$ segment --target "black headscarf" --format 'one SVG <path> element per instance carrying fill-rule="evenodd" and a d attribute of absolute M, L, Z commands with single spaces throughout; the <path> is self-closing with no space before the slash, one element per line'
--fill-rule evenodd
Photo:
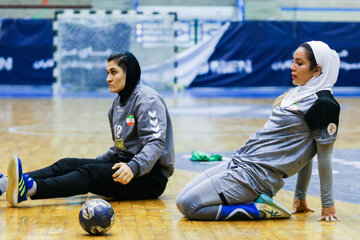
<path fill-rule="evenodd" d="M 128 52 L 122 52 L 120 53 L 112 56 L 117 56 L 124 55 L 126 56 L 125 60 L 126 64 L 126 80 L 124 89 L 118 93 L 120 97 L 120 103 L 122 104 L 126 102 L 126 101 L 129 97 L 140 80 L 141 73 L 141 69 L 139 63 L 136 58 L 132 53 Z M 114 60 L 117 61 L 116 57 Z"/>

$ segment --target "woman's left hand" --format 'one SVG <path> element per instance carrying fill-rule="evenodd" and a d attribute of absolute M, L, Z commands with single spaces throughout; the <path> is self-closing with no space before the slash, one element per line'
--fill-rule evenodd
<path fill-rule="evenodd" d="M 113 165 L 112 169 L 118 169 L 112 176 L 114 181 L 125 185 L 129 183 L 132 179 L 134 177 L 133 173 L 131 169 L 126 163 L 121 162 Z"/>
<path fill-rule="evenodd" d="M 340 218 L 336 216 L 335 206 L 331 206 L 333 207 L 324 207 L 322 208 L 321 217 L 319 220 L 320 221 L 328 221 L 326 222 L 333 221 L 340 221 Z"/>
<path fill-rule="evenodd" d="M 294 198 L 293 203 L 293 212 L 292 212 L 293 214 L 298 213 L 314 212 L 314 210 L 313 210 L 309 208 L 308 209 L 307 203 L 305 199 L 298 199 Z"/>

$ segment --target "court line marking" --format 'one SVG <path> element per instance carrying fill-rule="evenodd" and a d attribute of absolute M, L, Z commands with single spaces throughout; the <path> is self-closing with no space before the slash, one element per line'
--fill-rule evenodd
<path fill-rule="evenodd" d="M 352 167 L 354 167 L 360 169 L 360 161 L 348 161 L 344 159 L 336 158 L 332 158 L 332 162 L 334 162 L 339 163 L 344 165 L 348 165 Z"/>

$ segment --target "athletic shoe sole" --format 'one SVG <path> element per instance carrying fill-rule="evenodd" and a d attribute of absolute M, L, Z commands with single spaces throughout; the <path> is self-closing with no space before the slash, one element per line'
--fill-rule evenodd
<path fill-rule="evenodd" d="M 275 215 L 272 211 L 267 213 L 271 215 L 271 218 L 290 218 L 292 214 L 291 213 L 290 211 L 289 211 L 283 206 L 279 203 L 274 200 L 270 197 L 264 194 L 261 194 L 259 198 L 256 201 L 256 203 L 265 204 L 271 207 L 280 211 L 280 216 L 276 214 Z"/>
<path fill-rule="evenodd" d="M 6 193 L 6 196 L 7 200 L 11 206 L 17 206 L 18 202 L 18 186 L 19 180 L 18 157 L 14 156 L 14 157 L 10 159 L 8 166 L 7 172 L 8 178 L 8 185 Z"/>

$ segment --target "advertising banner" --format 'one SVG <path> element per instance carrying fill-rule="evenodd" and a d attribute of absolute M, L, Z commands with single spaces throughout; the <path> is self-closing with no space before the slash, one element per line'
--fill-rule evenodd
<path fill-rule="evenodd" d="M 17 85 L 50 85 L 54 82 L 52 71 L 54 66 L 53 55 L 53 41 L 52 20 L 10 19 L 0 20 L 0 84 L 4 85 L 8 85 L 12 84 Z"/>
<path fill-rule="evenodd" d="M 340 57 L 341 63 L 338 81 L 335 86 L 360 86 L 360 80 L 358 77 L 360 73 L 360 47 L 359 43 L 360 35 L 360 23 L 320 22 L 290 22 L 260 21 L 248 21 L 244 22 L 232 22 L 231 24 L 218 43 L 208 61 L 202 65 L 198 75 L 189 87 L 232 87 L 255 86 L 292 86 L 291 75 L 292 56 L 297 47 L 304 42 L 312 40 L 320 40 L 325 42 L 333 49 L 337 51 Z"/>

